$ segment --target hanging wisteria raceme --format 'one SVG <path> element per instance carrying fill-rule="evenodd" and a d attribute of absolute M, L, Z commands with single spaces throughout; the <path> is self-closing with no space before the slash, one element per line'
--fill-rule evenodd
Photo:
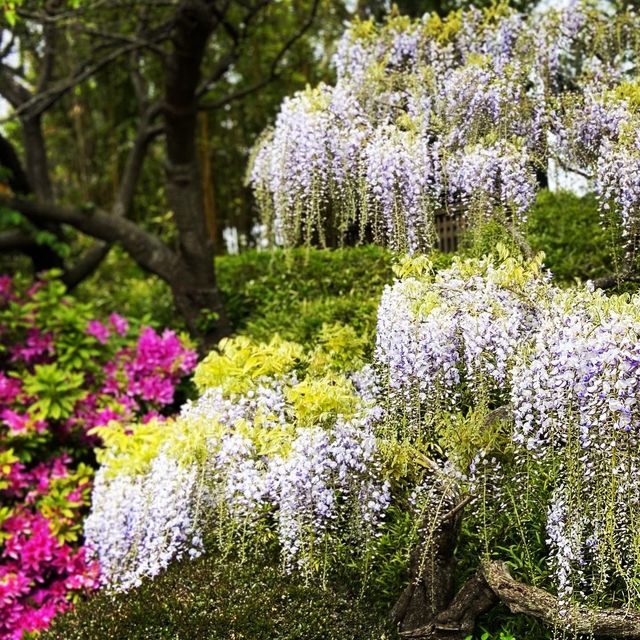
<path fill-rule="evenodd" d="M 424 428 L 425 408 L 431 421 L 435 421 L 442 411 L 449 412 L 458 405 L 471 399 L 476 403 L 495 399 L 504 394 L 517 350 L 536 327 L 538 306 L 547 296 L 547 276 L 542 276 L 537 262 L 513 291 L 503 286 L 515 264 L 510 258 L 496 268 L 490 261 L 478 262 L 474 270 L 469 264 L 458 262 L 450 269 L 435 275 L 419 270 L 385 289 L 378 312 L 376 362 L 381 366 L 392 397 L 398 400 L 400 410 L 419 407 L 420 423 L 407 423 L 415 432 Z"/>
<path fill-rule="evenodd" d="M 211 538 L 226 551 L 228 545 L 252 544 L 251 532 L 270 527 L 279 541 L 285 566 L 299 568 L 310 574 L 329 564 L 335 546 L 358 540 L 350 553 L 364 553 L 368 542 L 374 540 L 390 500 L 388 483 L 383 478 L 373 424 L 377 413 L 371 401 L 376 377 L 366 368 L 353 380 L 364 391 L 360 397 L 349 378 L 330 372 L 331 364 L 317 348 L 300 365 L 301 347 L 277 340 L 261 347 L 241 338 L 226 342 L 222 354 L 214 353 L 201 364 L 195 377 L 202 392 L 200 399 L 186 404 L 175 424 L 144 425 L 131 436 L 113 426 L 100 430 L 106 446 L 96 480 L 91 513 L 85 525 L 87 544 L 100 563 L 103 583 L 111 589 L 126 590 L 157 574 L 176 558 L 199 555 Z M 208 381 L 217 379 L 218 371 L 227 372 L 224 385 L 208 387 Z M 266 367 L 275 367 L 279 374 L 262 375 Z"/>
<path fill-rule="evenodd" d="M 287 562 L 297 561 L 298 565 L 304 568 L 313 560 L 313 547 L 318 545 L 327 533 L 332 533 L 337 537 L 350 530 L 345 521 L 355 514 L 359 523 L 352 544 L 361 544 L 371 539 L 389 502 L 388 484 L 380 481 L 376 442 L 373 433 L 359 421 L 339 421 L 332 433 L 320 428 L 304 429 L 293 442 L 289 455 L 275 459 L 267 474 L 267 485 L 273 504 L 277 506 L 276 516 L 278 536 Z"/>
<path fill-rule="evenodd" d="M 637 599 L 638 555 L 640 540 L 635 523 L 640 515 L 640 489 L 637 482 L 640 448 L 637 436 L 640 414 L 637 400 L 640 390 L 640 299 L 608 299 L 599 292 L 562 292 L 555 303 L 543 313 L 530 352 L 513 368 L 512 395 L 515 414 L 514 439 L 530 456 L 557 466 L 559 483 L 552 501 L 548 526 L 549 540 L 554 553 L 560 594 L 566 598 L 575 592 L 592 592 L 596 584 L 601 589 L 621 581 L 627 593 Z"/>
<path fill-rule="evenodd" d="M 315 242 L 333 244 L 358 231 L 361 237 L 414 253 L 434 247 L 434 216 L 444 213 L 466 216 L 470 224 L 495 217 L 501 222 L 520 223 L 533 203 L 539 178 L 547 172 L 550 159 L 593 176 L 603 211 L 614 208 L 629 238 L 636 237 L 640 208 L 635 135 L 639 127 L 640 88 L 634 76 L 640 19 L 631 11 L 613 16 L 573 1 L 565 10 L 523 15 L 499 5 L 483 10 L 458 11 L 443 19 L 431 14 L 417 20 L 392 15 L 383 25 L 355 21 L 339 42 L 335 59 L 336 83 L 302 91 L 284 102 L 273 129 L 260 139 L 254 151 L 248 179 L 271 232 L 284 229 L 284 243 Z"/>
<path fill-rule="evenodd" d="M 202 549 L 194 518 L 197 470 L 194 465 L 186 466 L 166 455 L 161 455 L 153 460 L 147 473 L 143 475 L 113 474 L 111 478 L 106 467 L 102 467 L 96 478 L 92 510 L 85 523 L 85 536 L 94 554 L 99 559 L 102 582 L 124 590 L 140 584 L 143 577 L 154 576 L 167 567 L 171 560 L 180 558 L 186 553 L 197 555 Z"/>
<path fill-rule="evenodd" d="M 482 450 L 457 470 L 468 478 L 467 490 L 475 497 L 473 508 L 480 523 L 497 518 L 496 513 L 510 513 L 511 523 L 521 523 L 523 514 L 512 494 L 539 501 L 535 510 L 547 515 L 544 528 L 549 560 L 563 615 L 569 615 L 576 601 L 610 605 L 621 595 L 636 607 L 640 602 L 638 583 L 640 576 L 640 486 L 637 479 L 640 468 L 640 296 L 609 297 L 589 287 L 566 290 L 555 288 L 537 260 L 527 263 L 504 255 L 499 259 L 455 260 L 452 268 L 432 275 L 424 258 L 407 262 L 400 267 L 401 278 L 384 292 L 379 312 L 376 360 L 386 427 L 402 440 L 418 443 L 431 431 L 438 447 L 451 446 L 444 456 L 454 464 L 465 463 L 458 445 L 470 423 L 477 419 L 479 442 L 491 443 L 492 416 L 501 412 L 507 417 L 505 442 L 494 451 Z M 453 438 L 446 437 L 446 424 L 451 424 Z M 531 517 L 531 502 L 523 517 Z M 496 542 L 487 539 L 488 549 Z"/>

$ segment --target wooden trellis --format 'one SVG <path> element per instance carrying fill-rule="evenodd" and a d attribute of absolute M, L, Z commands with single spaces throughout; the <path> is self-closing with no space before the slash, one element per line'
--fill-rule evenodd
<path fill-rule="evenodd" d="M 435 225 L 438 238 L 437 246 L 440 251 L 446 253 L 454 252 L 457 250 L 461 234 L 464 227 L 464 220 L 460 214 L 447 212 L 435 214 Z"/>

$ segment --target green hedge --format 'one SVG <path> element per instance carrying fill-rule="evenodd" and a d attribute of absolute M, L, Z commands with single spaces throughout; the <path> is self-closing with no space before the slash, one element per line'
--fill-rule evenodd
<path fill-rule="evenodd" d="M 299 342 L 308 342 L 324 322 L 341 322 L 349 324 L 362 334 L 373 332 L 378 299 L 384 285 L 392 280 L 392 253 L 375 245 L 337 250 L 302 249 L 266 251 L 249 251 L 237 256 L 221 256 L 216 259 L 218 281 L 234 331 L 242 331 L 258 339 L 268 338 L 276 331 L 288 339 Z M 569 283 L 576 279 L 596 278 L 615 270 L 613 248 L 620 245 L 620 239 L 602 227 L 595 199 L 591 196 L 580 198 L 570 193 L 542 191 L 529 215 L 524 236 L 535 252 L 545 251 L 545 263 L 560 281 Z M 115 248 L 97 274 L 79 287 L 77 294 L 109 312 L 116 311 L 132 317 L 143 318 L 155 325 L 182 328 L 167 285 L 155 277 L 144 273 L 120 250 Z M 504 229 L 499 239 L 493 231 L 475 238 L 472 253 L 490 252 L 497 240 L 505 242 Z M 435 263 L 446 267 L 451 257 L 434 254 Z"/>
<path fill-rule="evenodd" d="M 594 279 L 615 271 L 614 250 L 619 249 L 622 241 L 612 227 L 603 227 L 595 198 L 591 195 L 580 197 L 568 192 L 557 192 L 541 191 L 538 196 L 536 203 L 529 215 L 525 233 L 528 241 L 535 252 L 543 251 L 545 255 L 545 264 L 553 273 L 557 280 L 568 283 L 572 282 L 577 278 L 581 280 Z"/>
<path fill-rule="evenodd" d="M 351 325 L 361 335 L 374 336 L 377 307 L 384 285 L 392 280 L 392 255 L 375 245 L 356 248 L 329 250 L 305 249 L 268 252 L 252 252 L 219 258 L 217 262 L 219 285 L 223 293 L 228 314 L 234 329 L 246 333 L 259 340 L 269 339 L 276 331 L 284 338 L 303 343 L 308 343 L 324 324 L 338 322 Z"/>
<path fill-rule="evenodd" d="M 301 249 L 258 252 L 251 251 L 235 256 L 221 256 L 216 259 L 218 282 L 234 332 L 241 331 L 257 339 L 269 339 L 276 331 L 289 340 L 306 343 L 315 335 L 324 323 L 340 322 L 351 325 L 361 334 L 373 335 L 378 301 L 384 285 L 392 280 L 392 254 L 374 245 L 356 248 L 335 250 Z M 114 250 L 101 270 L 79 288 L 77 294 L 85 300 L 89 299 L 106 311 L 117 311 L 133 317 L 144 318 L 156 325 L 180 327 L 181 321 L 175 310 L 168 286 L 156 277 L 145 274 L 118 250 Z"/>
<path fill-rule="evenodd" d="M 348 640 L 390 640 L 397 637 L 386 617 L 368 602 L 349 590 L 347 584 L 325 590 L 305 584 L 294 576 L 284 575 L 271 558 L 254 558 L 251 562 L 237 563 L 210 555 L 194 561 L 185 561 L 172 565 L 164 574 L 127 593 L 112 595 L 101 592 L 77 606 L 75 610 L 57 618 L 50 629 L 41 636 L 41 640 Z"/>

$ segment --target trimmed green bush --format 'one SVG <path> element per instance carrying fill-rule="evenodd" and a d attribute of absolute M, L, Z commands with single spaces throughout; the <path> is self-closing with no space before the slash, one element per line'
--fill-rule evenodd
<path fill-rule="evenodd" d="M 273 558 L 261 557 L 239 563 L 210 555 L 196 560 L 177 563 L 153 581 L 146 581 L 137 589 L 121 594 L 112 595 L 102 592 L 77 606 L 75 610 L 56 619 L 49 631 L 40 640 L 196 640 L 350 640 L 390 640 L 397 637 L 384 615 L 344 584 L 324 589 L 308 585 L 294 576 L 284 575 Z"/>
<path fill-rule="evenodd" d="M 333 250 L 303 249 L 268 252 L 252 252 L 219 258 L 217 264 L 219 284 L 224 296 L 227 309 L 233 328 L 259 340 L 267 340 L 276 332 L 286 339 L 307 344 L 325 323 L 332 324 L 338 322 L 352 326 L 359 335 L 374 335 L 377 306 L 384 285 L 392 281 L 392 253 L 374 246 Z"/>
<path fill-rule="evenodd" d="M 534 252 L 544 251 L 545 255 L 545 264 L 554 274 L 556 281 L 571 283 L 577 278 L 581 280 L 594 279 L 615 271 L 614 247 L 622 246 L 616 230 L 603 227 L 596 199 L 591 195 L 579 197 L 569 192 L 555 192 L 543 191 L 538 194 L 536 202 L 529 214 L 526 229 L 526 237 Z"/>

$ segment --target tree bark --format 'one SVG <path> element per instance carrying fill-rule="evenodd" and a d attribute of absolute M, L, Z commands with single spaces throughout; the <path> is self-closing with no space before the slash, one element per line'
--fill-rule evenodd
<path fill-rule="evenodd" d="M 411 581 L 396 604 L 392 612 L 393 619 L 397 622 L 401 631 L 405 631 L 426 626 L 441 612 L 447 608 L 454 595 L 456 562 L 454 554 L 461 526 L 463 510 L 459 508 L 452 517 L 443 518 L 434 528 L 431 515 L 426 517 L 423 526 L 423 540 L 412 552 L 410 562 L 410 573 Z"/>
<path fill-rule="evenodd" d="M 30 175 L 24 170 L 13 144 L 6 138 L 0 135 L 0 165 L 9 171 L 6 181 L 12 192 L 24 195 L 34 194 L 33 186 L 36 175 Z M 30 242 L 24 242 L 11 247 L 5 243 L 5 250 L 18 250 L 26 255 L 31 259 L 34 272 L 36 273 L 55 268 L 62 269 L 64 265 L 62 259 L 51 247 L 44 244 L 39 244 L 32 237 Z M 31 150 L 31 159 L 35 160 L 34 156 L 40 156 L 44 147 L 39 122 L 29 123 L 27 128 L 23 122 L 23 134 L 25 148 Z M 53 234 L 59 239 L 63 239 L 62 231 L 59 225 L 52 223 L 37 226 L 42 230 Z M 45 153 L 44 158 L 44 168 L 50 192 L 50 185 Z M 41 145 L 36 152 L 37 144 Z M 35 195 L 40 197 L 40 193 Z"/>
<path fill-rule="evenodd" d="M 481 571 L 484 579 L 499 600 L 507 606 L 512 613 L 521 613 L 537 618 L 548 626 L 563 629 L 575 635 L 583 635 L 624 640 L 638 640 L 640 636 L 640 612 L 627 609 L 590 609 L 582 607 L 571 607 L 563 614 L 557 597 L 539 588 L 523 584 L 512 578 L 504 563 L 489 560 L 482 562 Z"/>
<path fill-rule="evenodd" d="M 501 602 L 513 613 L 528 615 L 555 629 L 559 629 L 575 637 L 582 636 L 620 640 L 640 640 L 640 612 L 627 609 L 592 609 L 576 606 L 563 606 L 555 595 L 537 587 L 520 583 L 512 577 L 504 563 L 486 559 L 482 562 L 474 575 L 465 582 L 456 595 L 452 595 L 455 567 L 454 552 L 460 528 L 464 501 L 442 520 L 436 532 L 416 549 L 411 557 L 412 582 L 402 594 L 391 615 L 399 626 L 400 637 L 414 640 L 463 640 L 474 632 L 479 617 Z M 423 559 L 424 552 L 432 554 L 432 558 Z"/>
<path fill-rule="evenodd" d="M 436 615 L 426 625 L 406 631 L 401 631 L 400 635 L 404 638 L 427 640 L 463 640 L 474 632 L 478 617 L 490 610 L 497 604 L 499 600 L 487 582 L 481 570 L 466 582 L 447 607 Z"/>
<path fill-rule="evenodd" d="M 215 276 L 213 242 L 207 229 L 196 142 L 198 103 L 197 93 L 201 75 L 201 68 L 207 43 L 217 23 L 212 4 L 203 0 L 183 0 L 177 11 L 172 43 L 172 53 L 167 70 L 164 108 L 166 139 L 166 193 L 178 230 L 178 243 L 179 269 L 169 281 L 179 310 L 183 315 L 191 332 L 199 337 L 206 349 L 230 332 Z"/>

